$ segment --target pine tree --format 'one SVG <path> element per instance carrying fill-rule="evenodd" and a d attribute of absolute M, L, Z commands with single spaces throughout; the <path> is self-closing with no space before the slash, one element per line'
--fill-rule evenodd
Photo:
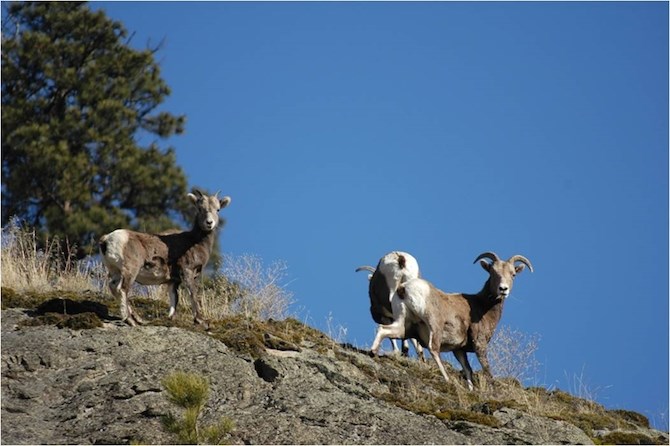
<path fill-rule="evenodd" d="M 2 224 L 14 216 L 37 229 L 43 236 L 54 237 L 77 245 L 79 258 L 94 250 L 95 239 L 118 226 L 146 231 L 157 231 L 176 226 L 186 208 L 186 176 L 176 162 L 174 150 L 161 148 L 157 142 L 184 131 L 185 117 L 157 110 L 170 92 L 153 57 L 157 49 L 136 50 L 130 47 L 130 38 L 121 23 L 111 20 L 102 11 L 92 12 L 85 2 L 28 2 L 10 4 L 3 15 L 2 69 Z"/>

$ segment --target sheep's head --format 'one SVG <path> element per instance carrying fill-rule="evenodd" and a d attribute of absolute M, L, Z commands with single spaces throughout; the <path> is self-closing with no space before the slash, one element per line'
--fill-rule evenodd
<path fill-rule="evenodd" d="M 533 268 L 529 260 L 520 255 L 515 255 L 511 257 L 506 261 L 502 260 L 493 252 L 486 252 L 481 254 L 476 258 L 474 264 L 479 260 L 481 265 L 490 275 L 488 282 L 489 292 L 494 296 L 500 299 L 505 299 L 511 292 L 514 280 L 517 274 L 524 270 L 526 265 L 532 273 Z M 482 259 L 489 259 L 493 262 L 490 263 Z M 515 265 L 518 261 L 522 264 Z"/>
<path fill-rule="evenodd" d="M 217 227 L 219 220 L 218 211 L 229 205 L 231 201 L 230 197 L 226 196 L 221 199 L 218 198 L 218 191 L 214 196 L 209 196 L 204 194 L 198 190 L 194 190 L 194 193 L 189 193 L 187 196 L 193 203 L 196 209 L 196 223 L 203 231 L 208 232 L 212 231 Z"/>

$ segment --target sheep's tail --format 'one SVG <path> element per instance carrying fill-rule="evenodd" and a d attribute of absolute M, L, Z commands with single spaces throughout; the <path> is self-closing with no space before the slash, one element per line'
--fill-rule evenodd
<path fill-rule="evenodd" d="M 103 256 L 107 254 L 107 235 L 103 235 L 99 240 L 99 244 L 100 250 Z"/>

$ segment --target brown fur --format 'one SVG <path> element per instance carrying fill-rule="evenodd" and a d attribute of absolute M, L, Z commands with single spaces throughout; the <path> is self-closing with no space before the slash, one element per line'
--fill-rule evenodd
<path fill-rule="evenodd" d="M 493 263 L 489 263 L 482 260 L 480 264 L 490 275 L 481 291 L 477 294 L 445 293 L 429 283 L 430 293 L 427 302 L 426 314 L 418 326 L 410 327 L 410 331 L 418 333 L 420 342 L 429 350 L 443 372 L 443 367 L 439 358 L 440 352 L 452 352 L 462 366 L 465 376 L 470 384 L 472 381 L 472 370 L 467 357 L 467 352 L 475 352 L 487 379 L 492 379 L 487 354 L 488 345 L 501 318 L 505 299 L 498 294 L 503 282 L 510 291 L 515 275 L 524 269 L 524 265 L 515 266 L 513 262 L 520 261 L 532 268 L 529 261 L 522 256 L 514 256 L 507 261 L 502 261 L 492 254 Z M 407 291 L 402 286 L 398 293 L 406 298 Z"/>
<path fill-rule="evenodd" d="M 218 211 L 229 204 L 230 197 L 220 200 L 215 196 L 208 196 L 196 191 L 196 195 L 188 195 L 195 205 L 197 213 L 193 227 L 190 231 L 179 231 L 171 230 L 158 234 L 150 234 L 126 230 L 121 232 L 128 237 L 120 255 L 117 251 L 109 253 L 112 242 L 119 246 L 121 238 L 113 232 L 102 237 L 100 243 L 103 260 L 110 274 L 110 288 L 113 294 L 121 299 L 121 315 L 129 324 L 142 323 L 141 319 L 132 309 L 127 299 L 132 283 L 137 282 L 144 285 L 168 284 L 171 301 L 171 316 L 177 308 L 178 287 L 183 284 L 188 290 L 195 322 L 207 325 L 200 312 L 200 305 L 196 296 L 196 280 L 201 274 L 209 259 L 214 242 L 218 220 Z"/>

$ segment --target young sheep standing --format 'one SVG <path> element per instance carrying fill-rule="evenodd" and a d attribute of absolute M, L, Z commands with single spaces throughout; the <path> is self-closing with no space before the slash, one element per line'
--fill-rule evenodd
<path fill-rule="evenodd" d="M 394 251 L 387 254 L 380 259 L 376 268 L 369 266 L 362 266 L 356 269 L 356 272 L 365 270 L 372 273 L 369 277 L 369 286 L 370 310 L 373 320 L 378 324 L 391 324 L 397 319 L 402 317 L 400 313 L 406 310 L 395 294 L 400 284 L 410 279 L 419 277 L 419 264 L 413 256 L 405 252 Z M 423 360 L 423 348 L 413 339 L 418 356 Z M 407 357 L 409 349 L 407 340 L 403 339 L 402 354 Z M 393 350 L 398 350 L 395 340 L 391 339 Z"/>
<path fill-rule="evenodd" d="M 196 281 L 209 259 L 219 221 L 218 211 L 229 205 L 232 198 L 227 196 L 221 199 L 217 198 L 218 192 L 213 197 L 203 194 L 197 190 L 187 195 L 196 208 L 196 215 L 193 227 L 190 231 L 177 232 L 173 230 L 158 234 L 149 234 L 122 229 L 118 229 L 100 238 L 100 250 L 110 278 L 109 285 L 112 294 L 121 301 L 120 311 L 123 320 L 130 325 L 142 324 L 143 320 L 134 311 L 128 300 L 128 294 L 133 283 L 137 282 L 143 285 L 155 285 L 167 283 L 170 299 L 169 318 L 174 316 L 178 302 L 178 287 L 183 284 L 188 291 L 195 322 L 207 326 L 200 312 L 200 306 L 196 296 Z"/>
<path fill-rule="evenodd" d="M 384 332 L 395 337 L 405 337 L 408 326 L 429 350 L 446 381 L 449 379 L 440 358 L 440 352 L 452 352 L 462 366 L 469 388 L 473 389 L 472 370 L 467 357 L 467 352 L 475 352 L 487 379 L 492 379 L 487 356 L 487 348 L 502 314 L 504 301 L 510 294 L 515 276 L 527 266 L 532 273 L 531 261 L 520 255 L 516 255 L 505 261 L 500 259 L 494 252 L 484 252 L 475 259 L 475 263 L 479 260 L 483 269 L 489 273 L 489 277 L 480 292 L 476 294 L 445 293 L 426 281 L 418 278 L 409 280 L 399 287 L 398 294 L 406 308 L 409 319 L 387 326 L 395 329 Z M 482 260 L 489 259 L 492 263 Z M 521 261 L 520 265 L 514 264 Z"/>

